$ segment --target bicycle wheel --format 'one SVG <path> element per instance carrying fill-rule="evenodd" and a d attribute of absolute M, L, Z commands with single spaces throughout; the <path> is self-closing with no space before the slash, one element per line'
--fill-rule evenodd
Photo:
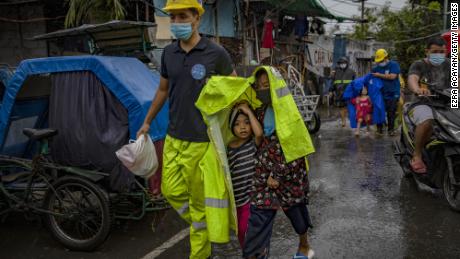
<path fill-rule="evenodd" d="M 63 177 L 55 182 L 52 188 L 49 189 L 45 197 L 44 208 L 52 213 L 45 214 L 45 224 L 55 239 L 71 250 L 90 251 L 94 250 L 105 241 L 109 234 L 111 226 L 110 205 L 107 197 L 103 191 L 95 184 L 85 179 L 77 177 Z"/>

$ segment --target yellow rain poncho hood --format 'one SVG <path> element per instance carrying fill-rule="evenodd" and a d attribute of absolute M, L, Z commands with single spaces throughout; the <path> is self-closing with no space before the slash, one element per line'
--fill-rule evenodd
<path fill-rule="evenodd" d="M 259 70 L 264 70 L 267 72 L 269 79 L 272 104 L 275 115 L 275 125 L 276 133 L 280 142 L 286 161 L 290 162 L 302 157 L 305 157 L 315 151 L 311 138 L 300 113 L 287 85 L 279 71 L 276 68 L 268 66 L 257 67 L 252 76 L 248 79 L 250 84 L 254 84 L 256 80 L 255 76 Z"/>
<path fill-rule="evenodd" d="M 272 103 L 275 115 L 275 124 L 277 135 L 279 139 L 287 162 L 293 161 L 301 157 L 304 157 L 314 152 L 314 148 L 308 131 L 288 87 L 277 69 L 269 66 L 261 66 L 256 69 L 251 77 L 246 78 L 215 76 L 210 79 L 203 89 L 196 103 L 197 107 L 202 113 L 211 133 L 213 129 L 212 126 L 218 126 L 221 130 L 223 145 L 226 145 L 233 136 L 230 131 L 228 125 L 228 116 L 233 106 L 240 101 L 245 100 L 249 102 L 254 109 L 261 106 L 261 102 L 256 98 L 256 94 L 252 87 L 256 80 L 255 75 L 259 70 L 264 69 L 267 73 L 269 77 Z M 217 141 L 212 134 L 209 135 L 212 142 Z M 217 120 L 215 125 L 210 124 L 211 120 Z"/>

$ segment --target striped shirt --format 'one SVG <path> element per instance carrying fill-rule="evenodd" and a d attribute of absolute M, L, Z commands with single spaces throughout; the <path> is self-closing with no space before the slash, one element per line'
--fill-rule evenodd
<path fill-rule="evenodd" d="M 236 205 L 238 207 L 245 205 L 246 203 L 250 201 L 250 193 L 253 187 L 253 177 L 255 170 L 255 156 L 257 149 L 254 140 L 251 140 L 236 148 L 228 147 L 228 158 L 232 181 Z"/>

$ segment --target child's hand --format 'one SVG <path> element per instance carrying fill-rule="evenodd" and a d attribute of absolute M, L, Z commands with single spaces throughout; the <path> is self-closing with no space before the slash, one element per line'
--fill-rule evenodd
<path fill-rule="evenodd" d="M 252 113 L 251 110 L 246 102 L 244 103 L 242 103 L 238 105 L 238 109 L 239 109 L 246 114 L 248 114 Z"/>
<path fill-rule="evenodd" d="M 279 182 L 275 180 L 275 179 L 270 176 L 269 177 L 267 181 L 267 184 L 269 188 L 273 189 L 277 189 L 279 186 Z"/>

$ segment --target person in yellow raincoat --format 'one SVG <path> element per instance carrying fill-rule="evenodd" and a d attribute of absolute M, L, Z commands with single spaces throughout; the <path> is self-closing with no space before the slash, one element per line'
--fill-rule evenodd
<path fill-rule="evenodd" d="M 200 37 L 198 31 L 201 15 L 205 12 L 200 0 L 168 0 L 163 10 L 169 13 L 171 18 L 171 32 L 178 40 L 172 43 L 165 48 L 162 56 L 160 85 L 143 124 L 137 135 L 149 133 L 149 126 L 168 98 L 169 102 L 169 124 L 163 154 L 162 193 L 171 205 L 190 226 L 190 241 L 191 245 L 190 258 L 203 259 L 211 257 L 211 242 L 222 243 L 229 242 L 230 229 L 235 229 L 236 222 L 231 189 L 226 188 L 226 181 L 222 168 L 218 162 L 216 150 L 209 140 L 207 133 L 207 127 L 199 110 L 195 107 L 195 103 L 206 81 L 213 75 L 235 75 L 229 55 L 222 47 L 205 38 Z"/>
<path fill-rule="evenodd" d="M 228 188 L 232 188 L 225 148 L 232 138 L 232 134 L 229 128 L 229 114 L 234 104 L 244 101 L 249 103 L 259 116 L 259 121 L 263 123 L 265 137 L 262 145 L 256 156 L 255 188 L 251 200 L 251 213 L 243 253 L 244 258 L 267 258 L 269 254 L 269 246 L 273 223 L 277 209 L 281 208 L 290 219 L 296 232 L 299 236 L 299 245 L 297 253 L 294 257 L 303 259 L 313 257 L 313 252 L 310 248 L 307 237 L 307 231 L 311 224 L 306 204 L 306 195 L 308 191 L 307 161 L 305 157 L 315 151 L 309 134 L 292 96 L 280 74 L 274 67 L 259 67 L 250 79 L 222 77 L 212 77 L 203 90 L 196 104 L 202 113 L 208 126 L 209 135 L 219 155 L 219 162 L 224 169 Z M 273 163 L 270 165 L 263 162 Z"/>

